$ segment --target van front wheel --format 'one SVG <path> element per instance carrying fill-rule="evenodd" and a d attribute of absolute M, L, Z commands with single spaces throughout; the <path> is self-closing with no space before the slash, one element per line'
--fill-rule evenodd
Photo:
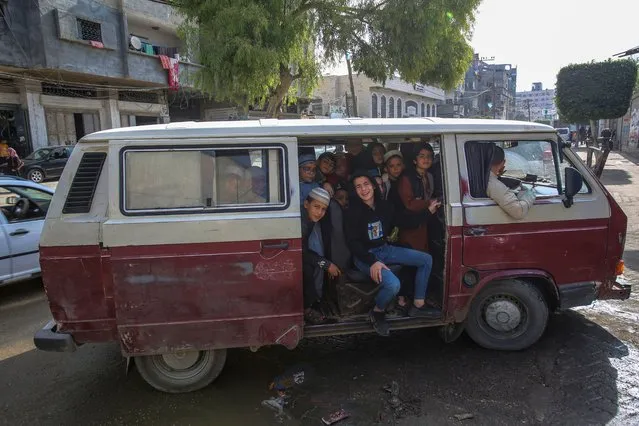
<path fill-rule="evenodd" d="M 524 349 L 535 343 L 542 335 L 545 330 L 549 316 L 547 303 L 541 292 L 532 284 L 519 280 L 508 280 L 490 284 L 479 293 L 473 300 L 466 323 L 466 330 L 468 334 L 476 343 L 485 348 L 500 350 L 519 350 Z"/>
<path fill-rule="evenodd" d="M 220 374 L 225 364 L 226 358 L 226 349 L 219 349 L 215 350 L 195 351 L 183 351 L 166 354 L 135 357 L 135 363 L 139 373 L 146 382 L 158 390 L 170 393 L 182 393 L 194 391 L 204 388 L 214 381 Z"/>

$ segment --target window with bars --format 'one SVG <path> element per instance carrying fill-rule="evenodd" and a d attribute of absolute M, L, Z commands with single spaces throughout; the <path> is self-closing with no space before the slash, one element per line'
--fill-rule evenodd
<path fill-rule="evenodd" d="M 83 19 L 77 17 L 78 35 L 81 40 L 101 42 L 103 41 L 102 38 L 101 24 Z"/>

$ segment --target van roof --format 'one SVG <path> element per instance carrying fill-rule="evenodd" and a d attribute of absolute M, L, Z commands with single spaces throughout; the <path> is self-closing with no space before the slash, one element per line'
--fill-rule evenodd
<path fill-rule="evenodd" d="M 236 121 L 180 122 L 166 124 L 119 128 L 104 130 L 86 136 L 79 142 L 84 143 L 112 140 L 147 139 L 186 139 L 216 137 L 270 137 L 279 136 L 302 137 L 329 137 L 411 135 L 454 133 L 534 133 L 557 132 L 551 126 L 529 122 L 481 119 L 431 118 L 394 118 L 372 119 L 351 118 L 347 119 L 269 119 Z"/>

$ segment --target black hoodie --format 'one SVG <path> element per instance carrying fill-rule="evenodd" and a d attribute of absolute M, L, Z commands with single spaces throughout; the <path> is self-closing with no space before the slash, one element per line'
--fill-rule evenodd
<path fill-rule="evenodd" d="M 375 209 L 370 208 L 356 195 L 352 196 L 346 215 L 345 227 L 347 242 L 353 256 L 365 263 L 371 266 L 378 261 L 375 255 L 369 252 L 370 249 L 380 247 L 387 243 L 387 239 L 391 234 L 394 224 L 394 210 L 392 205 L 380 197 L 378 191 L 375 191 Z"/>

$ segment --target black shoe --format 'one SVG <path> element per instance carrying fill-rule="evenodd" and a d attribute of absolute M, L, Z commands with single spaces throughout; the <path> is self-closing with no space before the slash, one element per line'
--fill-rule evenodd
<path fill-rule="evenodd" d="M 418 309 L 415 305 L 411 305 L 408 315 L 411 317 L 434 318 L 441 318 L 441 312 L 439 309 L 426 305 L 425 305 Z"/>
<path fill-rule="evenodd" d="M 385 316 L 385 312 L 377 312 L 371 309 L 369 316 L 371 322 L 375 331 L 381 336 L 385 337 L 389 336 L 389 326 L 386 320 Z"/>

